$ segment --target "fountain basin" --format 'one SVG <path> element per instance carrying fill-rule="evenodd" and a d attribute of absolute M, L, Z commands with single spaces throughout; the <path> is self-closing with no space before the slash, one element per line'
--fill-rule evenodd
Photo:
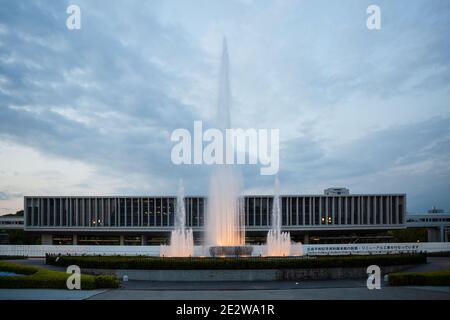
<path fill-rule="evenodd" d="M 0 271 L 0 277 L 5 277 L 20 276 L 26 276 L 23 274 L 18 274 L 11 272 L 4 272 Z"/>
<path fill-rule="evenodd" d="M 247 256 L 251 256 L 253 250 L 253 246 L 247 246 L 243 245 L 245 246 L 212 246 L 209 248 L 209 252 L 212 257 L 236 257 Z"/>

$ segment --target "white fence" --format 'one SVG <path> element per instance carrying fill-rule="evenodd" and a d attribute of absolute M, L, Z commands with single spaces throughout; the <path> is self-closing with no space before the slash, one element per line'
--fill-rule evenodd
<path fill-rule="evenodd" d="M 359 244 L 330 244 L 308 245 L 303 245 L 304 255 L 328 255 L 326 254 L 334 255 L 363 254 L 375 254 L 398 253 L 436 252 L 446 252 L 450 251 L 450 242 L 429 242 L 427 243 L 381 243 Z"/>
<path fill-rule="evenodd" d="M 69 245 L 65 246 L 49 245 L 0 245 L 0 256 L 9 256 L 45 257 L 46 254 L 77 255 L 126 255 L 131 256 L 135 255 L 154 256 L 159 256 L 160 246 L 75 246 Z M 345 244 L 303 245 L 303 253 L 306 255 L 324 255 L 375 254 L 417 252 L 437 252 L 450 251 L 450 243 L 394 243 L 372 244 Z M 195 246 L 194 256 L 204 256 L 208 255 L 208 248 L 201 246 Z M 254 246 L 253 255 L 258 257 L 262 251 L 263 246 Z"/>

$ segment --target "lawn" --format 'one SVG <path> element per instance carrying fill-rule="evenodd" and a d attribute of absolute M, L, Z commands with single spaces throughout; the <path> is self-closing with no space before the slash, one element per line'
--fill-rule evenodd
<path fill-rule="evenodd" d="M 0 261 L 0 272 L 8 272 L 17 274 L 19 276 L 0 276 L 0 288 L 40 288 L 63 289 L 67 289 L 66 283 L 67 279 L 70 275 L 64 272 L 50 270 L 38 267 L 18 264 L 4 261 Z M 86 275 L 81 275 L 81 289 L 88 290 L 103 288 L 116 288 L 119 286 L 119 282 L 115 276 L 105 275 L 100 276 Z"/>

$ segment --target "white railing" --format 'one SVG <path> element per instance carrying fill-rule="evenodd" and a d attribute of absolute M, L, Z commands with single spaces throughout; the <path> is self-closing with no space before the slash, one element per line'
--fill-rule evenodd
<path fill-rule="evenodd" d="M 76 255 L 123 255 L 134 256 L 138 255 L 151 256 L 159 256 L 160 250 L 160 246 L 80 246 L 69 245 L 65 246 L 51 245 L 0 245 L 0 255 L 9 256 L 43 257 L 47 254 Z M 433 243 L 400 243 L 354 244 L 333 244 L 303 245 L 303 251 L 305 255 L 323 255 L 374 254 L 420 252 L 437 252 L 450 251 L 450 243 L 435 242 Z M 194 256 L 204 256 L 208 255 L 207 247 L 199 246 L 194 247 Z M 253 255 L 258 257 L 262 252 L 262 246 L 254 246 Z"/>
<path fill-rule="evenodd" d="M 328 244 L 308 245 L 304 245 L 304 255 L 325 255 L 329 254 L 331 255 L 368 254 L 406 253 L 430 252 L 446 252 L 450 251 L 450 242 L 429 242 L 425 243 L 391 243 L 349 244 Z"/>

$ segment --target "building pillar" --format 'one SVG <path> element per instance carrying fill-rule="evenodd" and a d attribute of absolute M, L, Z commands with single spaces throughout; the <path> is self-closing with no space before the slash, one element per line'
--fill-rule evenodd
<path fill-rule="evenodd" d="M 441 226 L 440 229 L 440 242 L 445 242 L 445 230 L 444 226 Z"/>
<path fill-rule="evenodd" d="M 433 228 L 429 228 L 427 229 L 428 237 L 428 242 L 438 242 L 440 241 L 439 236 L 439 229 Z"/>
<path fill-rule="evenodd" d="M 147 246 L 147 236 L 143 235 L 141 237 L 141 245 L 145 246 L 146 244 Z"/>
<path fill-rule="evenodd" d="M 41 244 L 44 245 L 52 245 L 53 243 L 52 235 L 50 234 L 42 234 L 41 237 Z"/>
<path fill-rule="evenodd" d="M 125 243 L 125 237 L 122 235 L 120 235 L 120 244 L 122 247 Z"/>
<path fill-rule="evenodd" d="M 307 234 L 304 235 L 304 240 L 303 244 L 309 244 L 309 235 Z"/>
<path fill-rule="evenodd" d="M 74 245 L 78 245 L 78 241 L 77 234 L 73 234 L 72 239 L 72 244 Z"/>

